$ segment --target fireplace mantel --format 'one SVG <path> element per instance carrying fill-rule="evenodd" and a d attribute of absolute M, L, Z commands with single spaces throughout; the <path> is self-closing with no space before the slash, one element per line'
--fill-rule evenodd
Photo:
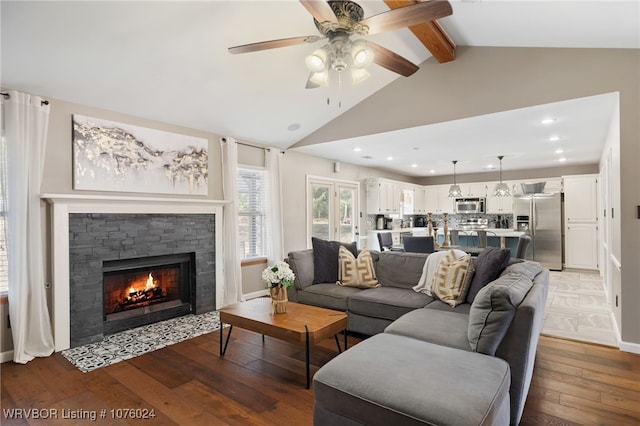
<path fill-rule="evenodd" d="M 70 347 L 70 282 L 69 259 L 69 213 L 108 213 L 167 214 L 211 214 L 216 216 L 215 227 L 216 265 L 222 265 L 223 242 L 223 207 L 231 201 L 202 199 L 99 195 L 71 194 L 44 194 L 40 197 L 51 204 L 50 221 L 51 233 L 52 297 L 52 320 L 56 352 Z M 216 268 L 216 294 L 221 296 L 223 279 L 222 268 Z"/>

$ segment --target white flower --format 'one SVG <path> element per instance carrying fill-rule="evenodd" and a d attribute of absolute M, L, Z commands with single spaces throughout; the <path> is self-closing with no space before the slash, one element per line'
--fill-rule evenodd
<path fill-rule="evenodd" d="M 268 287 L 272 287 L 277 284 L 281 284 L 285 287 L 292 286 L 295 279 L 295 275 L 287 263 L 283 261 L 279 261 L 272 266 L 265 269 L 262 273 L 262 279 L 267 283 Z"/>

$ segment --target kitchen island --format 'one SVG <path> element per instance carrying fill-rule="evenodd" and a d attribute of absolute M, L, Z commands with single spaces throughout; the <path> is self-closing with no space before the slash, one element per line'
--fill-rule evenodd
<path fill-rule="evenodd" d="M 480 228 L 487 232 L 487 246 L 501 247 L 501 239 L 504 238 L 504 247 L 510 249 L 513 257 L 516 252 L 519 236 L 526 234 L 521 231 L 516 231 L 512 229 L 498 228 Z M 366 240 L 366 247 L 371 250 L 380 250 L 377 238 L 377 234 L 381 232 L 391 232 L 394 240 L 394 245 L 402 245 L 402 237 L 406 235 L 419 236 L 427 236 L 427 227 L 414 227 L 412 228 L 403 228 L 369 231 Z M 449 228 L 450 231 L 456 229 L 459 231 L 460 245 L 470 247 L 478 247 L 477 233 L 478 229 L 472 229 L 465 227 L 460 228 Z M 442 244 L 444 237 L 444 230 L 439 227 L 437 231 L 438 237 L 438 244 Z"/>

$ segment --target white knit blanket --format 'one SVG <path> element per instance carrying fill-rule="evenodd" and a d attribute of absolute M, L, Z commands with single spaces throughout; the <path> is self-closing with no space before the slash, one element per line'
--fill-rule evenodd
<path fill-rule="evenodd" d="M 430 254 L 426 259 L 420 279 L 417 285 L 413 287 L 413 291 L 424 293 L 432 297 L 431 288 L 432 282 L 436 272 L 439 263 L 442 257 L 446 255 L 449 251 L 440 251 Z M 452 249 L 457 257 L 459 258 L 466 255 L 467 253 L 461 250 L 456 249 Z"/>

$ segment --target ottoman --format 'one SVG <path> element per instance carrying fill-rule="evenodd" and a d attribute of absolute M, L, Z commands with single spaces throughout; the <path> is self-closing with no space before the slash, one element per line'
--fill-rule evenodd
<path fill-rule="evenodd" d="M 408 337 L 383 333 L 372 337 L 347 350 L 323 366 L 314 376 L 314 425 L 453 425 L 508 425 L 510 418 L 510 401 L 509 397 L 510 373 L 508 364 L 502 359 L 478 353 L 433 344 Z"/>

